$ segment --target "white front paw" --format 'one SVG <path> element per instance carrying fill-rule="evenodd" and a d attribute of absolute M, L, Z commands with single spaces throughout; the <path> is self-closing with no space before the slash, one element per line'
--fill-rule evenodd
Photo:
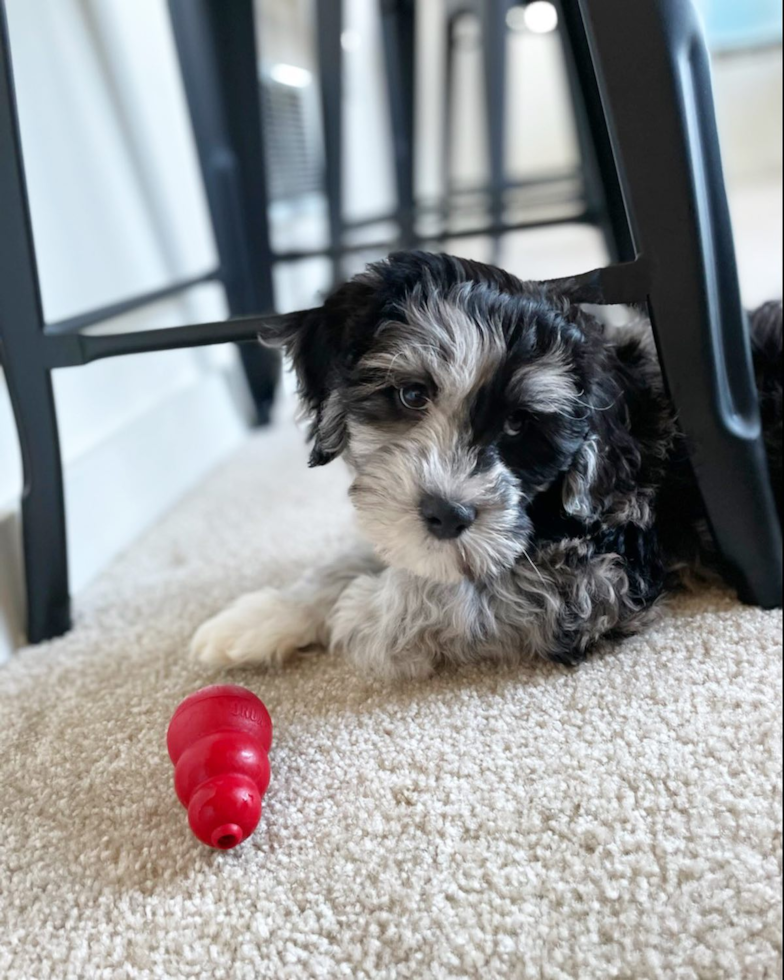
<path fill-rule="evenodd" d="M 190 644 L 190 654 L 193 659 L 210 666 L 230 666 L 244 664 L 279 665 L 298 650 L 318 642 L 320 625 L 309 605 L 291 598 L 278 590 L 271 588 L 242 596 L 230 606 L 203 624 L 196 632 Z"/>

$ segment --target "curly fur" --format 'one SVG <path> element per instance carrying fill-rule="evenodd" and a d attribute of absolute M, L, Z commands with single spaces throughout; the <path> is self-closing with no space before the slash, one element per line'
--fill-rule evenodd
<path fill-rule="evenodd" d="M 640 630 L 667 588 L 673 570 L 706 550 L 703 514 L 682 438 L 663 384 L 649 326 L 644 319 L 623 330 L 611 330 L 579 305 L 579 289 L 562 284 L 524 282 L 499 269 L 444 255 L 402 252 L 374 265 L 335 292 L 321 308 L 276 321 L 263 338 L 286 348 L 297 372 L 302 403 L 311 420 L 311 466 L 342 456 L 354 474 L 350 493 L 361 527 L 379 562 L 351 560 L 296 589 L 309 628 L 290 627 L 292 592 L 279 599 L 286 614 L 273 631 L 253 621 L 254 598 L 249 596 L 202 627 L 194 641 L 194 654 L 208 662 L 271 662 L 313 638 L 343 652 L 366 671 L 392 677 L 424 676 L 440 664 L 536 655 L 567 664 L 579 662 L 600 640 Z M 751 317 L 754 362 L 771 473 L 779 501 L 781 492 L 781 303 L 764 306 Z M 421 513 L 422 500 L 433 496 L 470 510 L 476 518 L 454 538 L 435 537 Z M 425 407 L 410 409 L 399 394 L 413 383 L 428 394 Z M 269 616 L 270 595 L 258 596 L 258 611 Z"/>

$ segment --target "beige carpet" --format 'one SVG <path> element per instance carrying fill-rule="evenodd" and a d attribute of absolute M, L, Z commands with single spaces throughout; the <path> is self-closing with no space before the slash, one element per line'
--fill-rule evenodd
<path fill-rule="evenodd" d="M 780 976 L 781 616 L 739 607 L 728 594 L 710 592 L 677 600 L 657 629 L 572 672 L 539 664 L 516 670 L 480 669 L 405 688 L 366 687 L 338 662 L 313 655 L 274 677 L 248 671 L 232 676 L 262 696 L 274 718 L 273 779 L 256 836 L 234 852 L 210 852 L 192 838 L 173 792 L 163 733 L 180 698 L 210 679 L 183 659 L 192 628 L 237 593 L 266 582 L 281 583 L 340 546 L 349 526 L 340 468 L 307 472 L 298 436 L 285 426 L 253 442 L 149 535 L 79 602 L 77 628 L 58 642 L 26 651 L 0 673 L 0 976 L 9 980 L 56 978 L 459 978 L 756 978 Z"/>

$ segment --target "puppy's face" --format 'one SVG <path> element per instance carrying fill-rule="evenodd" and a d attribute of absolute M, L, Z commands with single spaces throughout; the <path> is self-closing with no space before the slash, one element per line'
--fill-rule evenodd
<path fill-rule="evenodd" d="M 531 529 L 525 506 L 570 463 L 585 434 L 585 411 L 580 408 L 582 389 L 571 347 L 580 340 L 556 316 L 538 316 L 535 304 L 519 304 L 513 325 L 470 285 L 459 285 L 445 291 L 416 287 L 402 303 L 397 316 L 378 325 L 371 346 L 346 377 L 341 397 L 346 417 L 347 441 L 345 455 L 356 474 L 350 491 L 362 529 L 388 563 L 440 581 L 484 578 L 512 564 L 526 546 Z"/>
<path fill-rule="evenodd" d="M 526 550 L 533 531 L 529 508 L 534 499 L 568 474 L 590 446 L 597 340 L 568 315 L 568 304 L 540 289 L 520 289 L 514 293 L 484 281 L 457 276 L 447 257 L 420 257 L 421 268 L 407 255 L 404 270 L 395 270 L 395 258 L 346 285 L 306 322 L 292 325 L 285 341 L 298 368 L 304 401 L 314 415 L 314 462 L 324 462 L 341 452 L 355 475 L 350 492 L 363 531 L 386 563 L 441 582 L 482 579 L 512 565 Z"/>

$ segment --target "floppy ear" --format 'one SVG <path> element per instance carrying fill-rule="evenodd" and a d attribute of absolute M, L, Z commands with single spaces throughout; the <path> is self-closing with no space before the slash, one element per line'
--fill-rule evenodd
<path fill-rule="evenodd" d="M 589 427 L 584 440 L 565 475 L 562 487 L 562 502 L 565 512 L 587 523 L 611 520 L 616 516 L 625 521 L 635 509 L 633 499 L 639 490 L 638 477 L 641 461 L 641 448 L 630 426 L 624 379 L 616 374 L 613 356 L 609 356 L 599 369 L 600 375 L 594 382 L 590 391 L 584 393 L 585 405 L 589 420 Z"/>
<path fill-rule="evenodd" d="M 587 523 L 600 521 L 608 526 L 630 522 L 647 525 L 650 519 L 650 502 L 652 498 L 652 489 L 645 478 L 644 447 L 632 434 L 620 415 L 615 414 L 612 420 L 603 419 L 582 445 L 564 479 L 562 490 L 562 501 L 565 512 Z"/>
<path fill-rule="evenodd" d="M 259 329 L 259 338 L 262 343 L 283 349 L 290 358 L 298 379 L 298 393 L 304 410 L 310 419 L 310 435 L 313 445 L 309 459 L 309 466 L 325 465 L 339 455 L 345 446 L 346 436 L 345 418 L 338 386 L 343 352 L 343 338 L 340 330 L 331 329 L 325 306 L 266 318 Z"/>
<path fill-rule="evenodd" d="M 563 484 L 562 501 L 565 512 L 570 515 L 588 523 L 598 518 L 601 507 L 596 485 L 598 467 L 600 459 L 600 450 L 597 436 L 592 434 L 585 441 L 574 458 L 571 468 L 566 473 Z"/>
<path fill-rule="evenodd" d="M 584 395 L 589 408 L 589 431 L 563 481 L 562 502 L 566 512 L 587 522 L 600 521 L 607 526 L 628 523 L 647 526 L 653 518 L 651 503 L 665 475 L 669 450 L 677 438 L 677 428 L 665 391 L 651 335 L 631 329 L 627 332 L 620 331 L 611 343 L 605 342 L 597 363 L 593 389 Z"/>

